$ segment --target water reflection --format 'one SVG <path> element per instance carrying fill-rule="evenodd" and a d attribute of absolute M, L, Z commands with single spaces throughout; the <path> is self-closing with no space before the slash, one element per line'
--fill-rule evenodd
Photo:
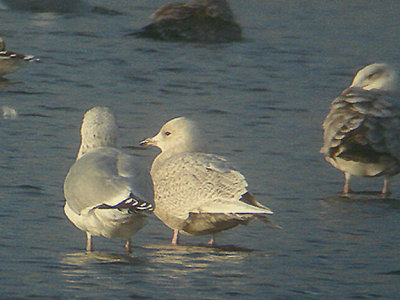
<path fill-rule="evenodd" d="M 338 193 L 327 197 L 326 200 L 322 200 L 321 203 L 324 207 L 330 206 L 345 205 L 351 206 L 361 204 L 359 203 L 367 204 L 367 208 L 371 205 L 380 207 L 400 208 L 400 204 L 398 200 L 390 195 L 384 195 L 380 192 L 363 191 L 365 192 L 354 192 L 346 194 L 344 193 Z M 360 209 L 364 208 L 361 205 Z"/>
<path fill-rule="evenodd" d="M 194 245 L 183 245 L 177 246 L 165 245 L 150 245 L 142 248 L 138 247 L 134 249 L 135 255 L 118 254 L 99 251 L 89 252 L 75 252 L 65 254 L 60 261 L 60 271 L 64 279 L 63 291 L 67 293 L 79 291 L 80 295 L 96 293 L 104 296 L 100 291 L 105 289 L 128 292 L 142 298 L 149 293 L 148 286 L 156 282 L 159 287 L 163 286 L 169 288 L 174 287 L 169 296 L 174 297 L 180 295 L 190 288 L 195 289 L 197 293 L 210 292 L 213 288 L 215 293 L 221 293 L 230 289 L 226 285 L 236 285 L 238 289 L 243 283 L 247 270 L 245 266 L 248 258 L 266 255 L 261 252 L 229 245 L 218 247 L 213 247 Z M 222 279 L 224 284 L 215 284 Z M 198 281 L 197 277 L 204 278 Z"/>
<path fill-rule="evenodd" d="M 197 245 L 181 245 L 177 246 L 167 245 L 155 245 L 153 246 L 146 246 L 145 248 L 151 251 L 151 262 L 157 264 L 157 268 L 163 269 L 167 269 L 170 276 L 180 276 L 194 272 L 199 272 L 214 266 L 217 263 L 228 262 L 231 264 L 240 264 L 250 255 L 256 252 L 251 249 L 239 248 L 231 245 L 225 246 L 219 246 L 213 247 Z M 222 269 L 217 271 L 222 272 Z"/>
<path fill-rule="evenodd" d="M 140 257 L 99 251 L 81 252 L 68 253 L 63 256 L 60 261 L 60 272 L 63 279 L 63 294 L 72 293 L 81 297 L 85 297 L 85 295 L 90 295 L 90 298 L 109 298 L 116 293 L 118 294 L 125 290 L 130 289 L 129 281 L 132 280 L 136 282 L 140 282 L 140 275 L 137 273 L 141 266 L 147 263 L 147 260 Z"/>
<path fill-rule="evenodd" d="M 380 192 L 358 192 L 356 193 L 350 193 L 346 195 L 341 193 L 332 195 L 320 201 L 322 209 L 318 215 L 316 226 L 320 229 L 319 238 L 325 241 L 326 245 L 343 251 L 348 251 L 353 247 L 357 248 L 364 243 L 368 244 L 371 243 L 384 243 L 377 241 L 384 237 L 380 234 L 392 226 L 391 221 L 396 218 L 397 212 L 400 207 L 399 201 L 395 199 L 382 196 Z"/>
<path fill-rule="evenodd" d="M 234 294 L 240 298 L 246 298 L 248 290 L 245 286 L 251 281 L 256 285 L 259 279 L 252 281 L 254 274 L 249 274 L 249 265 L 253 265 L 256 261 L 265 264 L 268 255 L 260 251 L 250 249 L 240 248 L 231 245 L 211 247 L 200 245 L 181 245 L 177 246 L 165 245 L 150 245 L 145 248 L 149 253 L 150 264 L 145 266 L 146 273 L 156 282 L 165 287 L 175 287 L 167 290 L 171 298 L 178 297 L 190 291 L 192 299 L 203 299 L 205 295 L 212 295 L 217 298 L 224 298 L 232 296 Z M 266 284 L 266 280 L 261 280 L 264 286 Z"/>
<path fill-rule="evenodd" d="M 123 266 L 131 268 L 133 266 L 139 266 L 147 262 L 143 258 L 122 254 L 109 253 L 100 251 L 95 251 L 91 252 L 82 252 L 68 253 L 64 255 L 60 262 L 61 266 L 60 271 L 65 279 L 66 285 L 66 289 L 92 289 L 94 284 L 104 285 L 100 279 L 108 280 L 107 278 L 122 271 Z M 125 284 L 113 281 L 106 283 L 116 288 L 121 287 Z"/>
<path fill-rule="evenodd" d="M 144 260 L 138 257 L 131 256 L 126 254 L 111 253 L 100 251 L 94 251 L 90 252 L 82 252 L 68 253 L 61 259 L 61 263 L 67 266 L 82 267 L 87 266 L 93 264 L 122 264 L 135 265 L 142 264 Z"/>

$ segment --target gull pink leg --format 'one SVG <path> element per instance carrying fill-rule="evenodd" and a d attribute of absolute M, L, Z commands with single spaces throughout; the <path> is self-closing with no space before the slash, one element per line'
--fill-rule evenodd
<path fill-rule="evenodd" d="M 90 233 L 86 232 L 87 237 L 87 241 L 86 250 L 89 251 L 93 251 L 93 246 L 92 237 Z"/>
<path fill-rule="evenodd" d="M 344 192 L 343 190 L 344 194 L 348 194 L 351 190 L 350 185 L 350 180 L 351 176 L 350 174 L 345 172 L 345 177 Z"/>
<path fill-rule="evenodd" d="M 391 193 L 390 190 L 390 179 L 389 177 L 385 177 L 384 181 L 384 185 L 382 190 L 382 194 L 383 194 L 387 195 Z"/>
<path fill-rule="evenodd" d="M 216 245 L 215 244 L 215 234 L 213 234 L 215 233 L 211 234 L 211 238 L 208 243 L 210 246 Z"/>
<path fill-rule="evenodd" d="M 131 253 L 131 241 L 132 240 L 128 239 L 125 245 L 125 250 L 126 248 L 127 253 Z"/>
<path fill-rule="evenodd" d="M 178 245 L 179 241 L 179 230 L 174 230 L 173 238 L 172 239 L 171 244 L 174 245 Z"/>

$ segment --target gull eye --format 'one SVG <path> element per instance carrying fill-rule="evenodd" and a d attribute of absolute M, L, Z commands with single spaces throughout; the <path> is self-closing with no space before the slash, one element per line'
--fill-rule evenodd
<path fill-rule="evenodd" d="M 378 77 L 383 72 L 379 71 L 376 71 L 378 72 L 375 72 L 371 74 L 366 78 L 370 79 L 373 79 Z"/>
<path fill-rule="evenodd" d="M 168 136 L 172 133 L 168 131 L 167 131 L 163 133 L 167 136 Z"/>

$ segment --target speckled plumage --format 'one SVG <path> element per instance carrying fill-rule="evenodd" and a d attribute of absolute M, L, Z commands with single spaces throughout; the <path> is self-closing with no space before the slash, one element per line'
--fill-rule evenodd
<path fill-rule="evenodd" d="M 169 227 L 175 231 L 176 239 L 178 232 L 195 235 L 212 234 L 211 244 L 214 243 L 214 233 L 234 227 L 240 224 L 245 224 L 255 218 L 260 218 L 268 223 L 267 215 L 272 214 L 271 210 L 257 202 L 247 189 L 248 185 L 243 175 L 238 171 L 224 158 L 216 155 L 199 152 L 200 144 L 195 145 L 193 141 L 200 142 L 199 132 L 194 122 L 184 118 L 175 118 L 164 125 L 158 135 L 152 138 L 146 139 L 143 144 L 158 146 L 162 151 L 154 160 L 151 170 L 155 195 L 155 215 Z"/>
<path fill-rule="evenodd" d="M 349 182 L 351 175 L 368 177 L 385 176 L 385 185 L 382 193 L 389 193 L 388 179 L 400 172 L 400 107 L 397 102 L 400 96 L 396 89 L 397 74 L 387 64 L 374 64 L 366 67 L 357 73 L 352 85 L 341 93 L 332 103 L 330 112 L 323 123 L 324 135 L 324 143 L 321 150 L 328 162 L 345 173 L 346 179 L 344 190 L 346 194 L 350 189 Z"/>

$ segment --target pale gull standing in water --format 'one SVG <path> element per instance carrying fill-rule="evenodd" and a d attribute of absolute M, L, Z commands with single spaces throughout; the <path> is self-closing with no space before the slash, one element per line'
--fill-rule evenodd
<path fill-rule="evenodd" d="M 351 175 L 367 177 L 384 176 L 383 194 L 390 193 L 390 178 L 400 172 L 400 117 L 399 94 L 397 90 L 398 75 L 388 64 L 376 63 L 367 66 L 358 72 L 349 88 L 345 89 L 332 103 L 331 109 L 323 124 L 324 134 L 324 142 L 321 152 L 325 155 L 325 159 L 335 167 L 344 172 L 345 176 L 344 193 L 351 191 L 350 184 Z"/>
<path fill-rule="evenodd" d="M 151 179 L 148 170 L 141 165 L 139 161 L 117 149 L 118 128 L 113 114 L 107 107 L 95 107 L 85 113 L 81 128 L 81 134 L 82 140 L 77 159 L 70 169 L 64 183 L 64 193 L 66 201 L 64 209 L 67 216 L 72 223 L 87 234 L 87 251 L 93 250 L 92 236 L 103 236 L 109 238 L 117 237 L 128 240 L 125 246 L 129 253 L 131 244 L 130 237 L 144 226 L 147 213 L 152 210 L 153 206 L 144 199 L 153 197 Z"/>
<path fill-rule="evenodd" d="M 235 169 L 225 158 L 215 155 L 201 152 L 203 147 L 199 130 L 194 122 L 184 117 L 180 117 L 167 122 L 156 136 L 147 139 L 141 142 L 142 145 L 151 145 L 160 148 L 161 152 L 155 159 L 151 168 L 151 175 L 153 180 L 155 196 L 155 215 L 169 227 L 174 230 L 172 244 L 176 245 L 178 241 L 178 234 L 202 235 L 211 234 L 210 246 L 215 243 L 215 233 L 232 228 L 240 224 L 246 224 L 251 220 L 257 218 L 271 224 L 267 217 L 273 211 L 257 202 L 247 189 L 248 185 L 244 176 Z"/>
<path fill-rule="evenodd" d="M 4 41 L 1 37 L 0 40 L 0 78 L 4 75 L 11 73 L 16 71 L 22 67 L 24 63 L 35 60 L 38 61 L 38 59 L 34 59 L 34 56 L 30 55 L 26 55 L 6 50 L 6 46 Z"/>
<path fill-rule="evenodd" d="M 151 15 L 152 23 L 144 27 L 139 32 L 133 33 L 138 36 L 166 40 L 177 40 L 207 42 L 224 42 L 237 41 L 241 39 L 241 27 L 236 22 L 227 0 L 191 0 L 187 3 L 179 2 L 167 4 L 161 7 Z"/>

